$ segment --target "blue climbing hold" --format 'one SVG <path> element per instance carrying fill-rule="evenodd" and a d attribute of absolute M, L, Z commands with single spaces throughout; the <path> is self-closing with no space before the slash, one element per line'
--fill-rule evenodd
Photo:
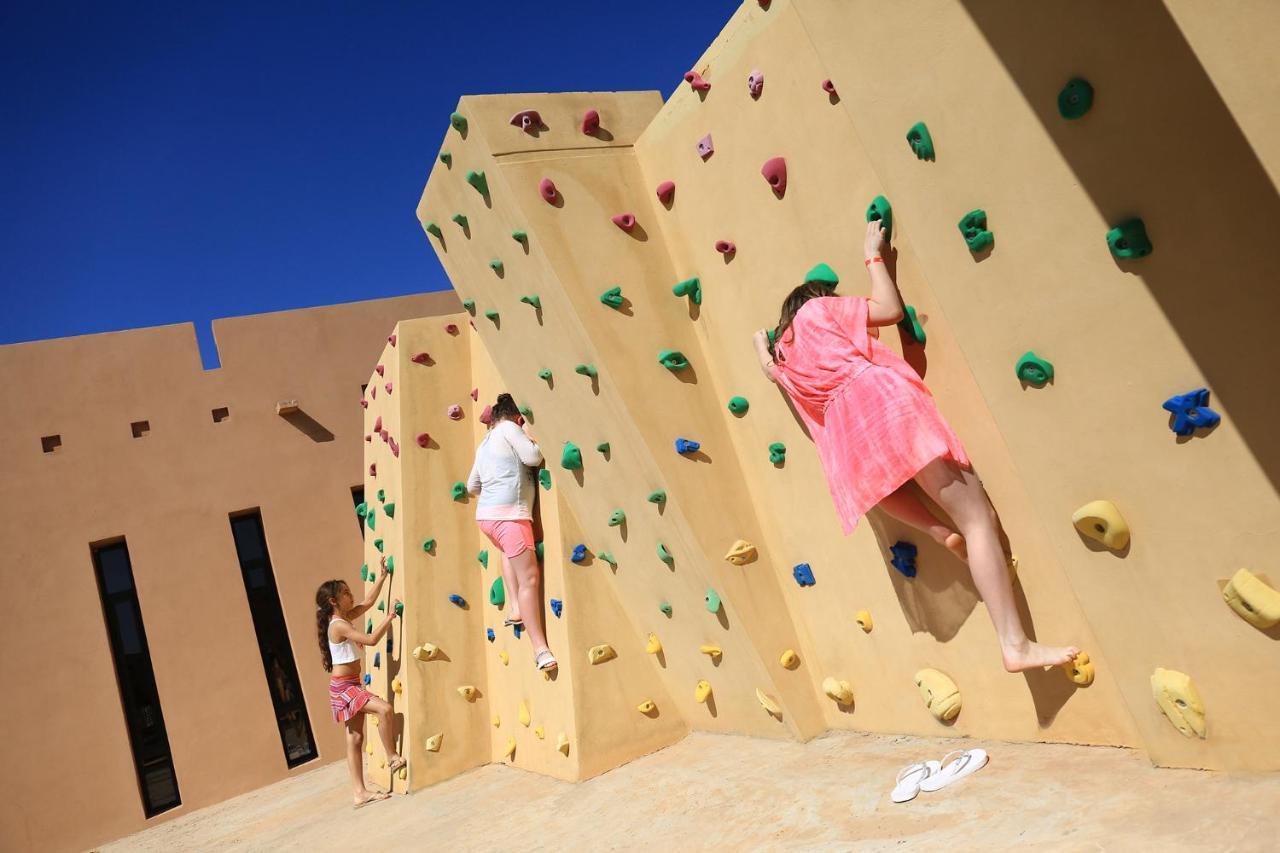
<path fill-rule="evenodd" d="M 1163 409 L 1175 415 L 1171 430 L 1179 436 L 1191 436 L 1196 429 L 1216 426 L 1220 421 L 1220 415 L 1208 407 L 1209 392 L 1206 387 L 1191 392 L 1171 397 L 1163 403 Z"/>
<path fill-rule="evenodd" d="M 380 652 L 375 652 L 375 656 L 373 664 L 375 668 L 380 668 Z"/>
<path fill-rule="evenodd" d="M 675 442 L 675 448 L 677 453 L 683 454 L 687 452 L 697 452 L 700 448 L 699 442 L 681 438 L 677 438 Z"/>
<path fill-rule="evenodd" d="M 520 624 L 515 624 L 517 625 L 513 625 L 514 635 L 516 639 L 520 638 L 524 627 Z"/>
<path fill-rule="evenodd" d="M 496 638 L 495 632 L 491 627 L 486 630 L 486 637 L 489 642 L 494 642 Z"/>
<path fill-rule="evenodd" d="M 585 544 L 579 544 L 574 547 L 571 557 L 571 561 L 575 563 L 580 563 L 585 559 L 587 551 Z"/>
<path fill-rule="evenodd" d="M 457 594 L 449 594 L 449 601 L 459 607 L 466 607 L 467 603 L 464 598 Z"/>
<path fill-rule="evenodd" d="M 890 563 L 906 577 L 916 577 L 917 569 L 915 562 L 917 554 L 916 546 L 908 542 L 900 541 L 889 547 L 893 557 Z"/>
<path fill-rule="evenodd" d="M 799 563 L 793 569 L 793 576 L 800 587 L 814 586 L 816 582 L 809 563 Z"/>
<path fill-rule="evenodd" d="M 550 601 L 550 607 L 553 613 L 558 619 L 562 616 L 563 604 L 562 600 L 552 598 Z"/>
<path fill-rule="evenodd" d="M 371 684 L 371 673 L 365 673 L 363 677 L 363 682 L 366 686 Z"/>

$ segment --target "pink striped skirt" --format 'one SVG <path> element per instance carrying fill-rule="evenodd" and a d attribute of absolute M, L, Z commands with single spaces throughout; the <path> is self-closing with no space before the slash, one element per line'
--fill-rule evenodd
<path fill-rule="evenodd" d="M 335 722 L 345 723 L 360 713 L 366 704 L 373 698 L 373 694 L 363 688 L 360 675 L 330 677 L 330 704 Z"/>

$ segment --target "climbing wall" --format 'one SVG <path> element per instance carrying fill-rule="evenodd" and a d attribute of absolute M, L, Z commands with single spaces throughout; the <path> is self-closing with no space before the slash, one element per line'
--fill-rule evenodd
<path fill-rule="evenodd" d="M 1280 731 L 1266 724 L 1280 685 L 1255 673 L 1277 671 L 1279 605 L 1264 568 L 1280 534 L 1265 448 L 1257 443 L 1258 405 L 1170 318 L 1167 292 L 1187 289 L 1195 242 L 1166 199 L 1170 175 L 1142 168 L 1122 199 L 1105 204 L 1064 165 L 1060 152 L 1097 145 L 1096 161 L 1130 137 L 1120 106 L 1136 99 L 1124 46 L 1078 58 L 1044 47 L 1048 67 L 1011 78 L 994 24 L 961 3 L 921 9 L 775 0 L 744 3 L 665 105 L 654 92 L 463 97 L 417 209 L 426 234 L 468 310 L 472 385 L 484 380 L 480 406 L 505 389 L 518 399 L 546 456 L 551 489 L 542 492 L 547 597 L 563 603 L 548 632 L 563 669 L 547 680 L 528 666 L 528 642 L 483 633 L 502 614 L 488 604 L 452 669 L 487 686 L 461 737 L 492 721 L 489 756 L 569 779 L 597 773 L 696 729 L 804 739 L 828 728 L 1137 746 L 1172 767 L 1280 767 Z M 893 218 L 891 268 L 917 323 L 879 331 L 926 380 L 975 461 L 1017 560 L 1016 601 L 1037 639 L 1082 646 L 1090 662 L 1078 672 L 1004 673 L 994 632 L 966 568 L 935 543 L 875 511 L 843 538 L 813 446 L 782 393 L 761 375 L 749 340 L 756 329 L 775 326 L 782 296 L 817 269 L 842 294 L 867 294 L 861 240 L 872 199 Z M 1224 400 L 1209 398 L 1221 425 L 1173 433 L 1211 410 L 1172 398 L 1221 381 L 1243 408 L 1239 432 Z M 419 472 L 443 497 L 449 477 L 465 478 L 478 429 Z M 429 720 L 448 689 L 433 685 L 406 707 L 413 737 L 436 732 Z M 497 564 L 456 569 L 485 601 Z M 1109 245 L 1108 230 L 1141 217 L 1157 249 L 1144 257 L 1136 225 Z M 918 548 L 915 575 L 892 564 L 890 547 L 905 541 Z M 467 512 L 453 505 L 451 531 L 479 549 Z M 1153 60 L 1176 43 L 1143 43 Z M 1146 124 L 1176 119 L 1144 106 Z M 612 652 L 592 665 L 589 650 L 604 643 Z M 1244 281 L 1267 308 L 1277 298 Z M 900 56 L 929 57 L 904 69 Z M 917 681 L 936 694 L 927 706 Z"/>

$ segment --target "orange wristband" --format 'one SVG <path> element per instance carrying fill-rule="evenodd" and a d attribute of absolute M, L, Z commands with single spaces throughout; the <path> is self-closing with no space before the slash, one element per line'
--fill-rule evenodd
<path fill-rule="evenodd" d="M 879 261 L 883 263 L 883 258 L 879 256 L 875 256 L 875 257 L 865 260 L 864 263 L 865 266 L 869 267 L 871 263 Z"/>

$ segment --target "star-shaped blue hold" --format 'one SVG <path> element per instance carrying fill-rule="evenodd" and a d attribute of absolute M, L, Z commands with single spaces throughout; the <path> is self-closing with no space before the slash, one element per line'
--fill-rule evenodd
<path fill-rule="evenodd" d="M 1180 436 L 1191 436 L 1196 429 L 1212 427 L 1220 422 L 1220 415 L 1208 407 L 1209 393 L 1206 387 L 1191 392 L 1173 396 L 1164 402 L 1162 408 L 1175 416 L 1171 428 L 1174 433 Z"/>

